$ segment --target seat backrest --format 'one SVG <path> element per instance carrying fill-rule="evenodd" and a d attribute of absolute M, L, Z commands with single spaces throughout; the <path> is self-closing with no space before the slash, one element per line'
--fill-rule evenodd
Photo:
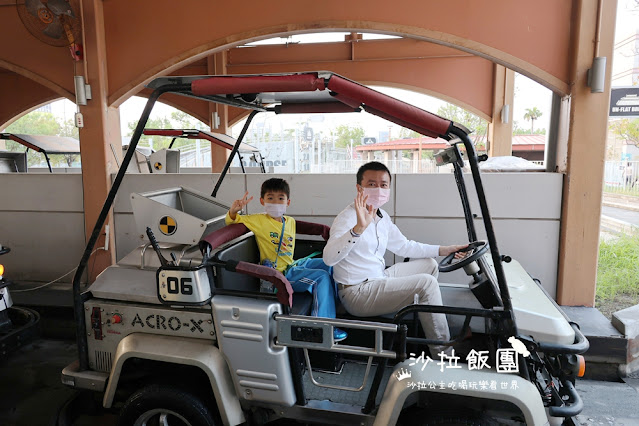
<path fill-rule="evenodd" d="M 218 250 L 213 256 L 214 260 L 225 261 L 231 260 L 242 261 L 259 264 L 260 260 L 259 250 L 254 235 L 250 233 L 239 237 L 231 244 Z M 251 291 L 255 292 L 259 291 L 259 279 L 247 275 L 229 271 L 220 266 L 216 266 L 215 275 L 215 288 L 242 291 Z"/>
<path fill-rule="evenodd" d="M 322 252 L 326 244 L 326 242 L 322 240 L 312 240 L 302 239 L 296 238 L 295 245 L 294 259 L 299 259 L 307 256 L 311 254 L 316 251 Z M 321 253 L 314 257 L 318 258 L 322 258 L 322 254 Z"/>
<path fill-rule="evenodd" d="M 214 260 L 225 261 L 231 260 L 242 261 L 259 264 L 260 260 L 259 250 L 254 235 L 250 233 L 241 236 L 225 247 L 218 250 L 213 256 Z M 259 291 L 259 279 L 250 276 L 229 271 L 222 267 L 217 266 L 215 272 L 215 282 L 216 288 L 241 291 Z M 295 260 L 307 256 L 316 251 L 322 251 L 325 245 L 325 241 L 296 239 L 295 246 Z M 321 254 L 315 257 L 321 257 Z"/>

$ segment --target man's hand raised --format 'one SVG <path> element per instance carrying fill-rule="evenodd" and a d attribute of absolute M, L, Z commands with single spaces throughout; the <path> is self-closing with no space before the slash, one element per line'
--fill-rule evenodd
<path fill-rule="evenodd" d="M 362 234 L 368 226 L 374 219 L 375 211 L 371 205 L 367 205 L 366 202 L 369 196 L 364 196 L 363 192 L 358 186 L 358 192 L 356 197 L 354 201 L 354 206 L 357 216 L 357 223 L 352 231 L 358 234 Z"/>
<path fill-rule="evenodd" d="M 244 195 L 242 199 L 236 200 L 233 202 L 229 210 L 229 216 L 231 220 L 235 220 L 236 218 L 236 214 L 244 208 L 253 198 L 251 195 L 251 197 L 247 199 L 248 195 L 248 190 Z"/>

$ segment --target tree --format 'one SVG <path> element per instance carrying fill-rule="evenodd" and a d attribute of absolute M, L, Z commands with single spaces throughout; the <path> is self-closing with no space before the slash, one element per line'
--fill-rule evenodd
<path fill-rule="evenodd" d="M 139 142 L 138 146 L 151 147 L 156 150 L 168 147 L 171 139 L 165 137 L 153 136 L 148 136 L 142 135 Z M 173 128 L 171 121 L 166 117 L 159 117 L 157 118 L 149 118 L 146 124 L 145 128 L 150 129 L 169 129 Z M 133 121 L 128 123 L 129 133 L 128 131 L 127 136 L 132 136 L 139 121 Z"/>
<path fill-rule="evenodd" d="M 62 122 L 60 130 L 57 136 L 64 136 L 79 139 L 79 129 L 75 125 L 74 120 L 67 120 Z M 59 157 L 65 162 L 67 167 L 72 167 L 72 164 L 78 159 L 79 155 L 77 154 L 60 154 Z"/>
<path fill-rule="evenodd" d="M 515 135 L 529 135 L 530 133 L 530 129 L 520 127 L 518 122 L 516 121 L 517 120 L 513 121 L 513 127 L 512 134 Z M 540 129 L 536 129 L 533 134 L 540 135 L 545 135 L 547 131 L 546 131 L 545 127 Z"/>
<path fill-rule="evenodd" d="M 639 145 L 639 119 L 629 119 L 625 118 L 614 122 L 610 125 L 612 131 L 615 135 L 620 137 L 626 141 L 636 146 Z"/>
<path fill-rule="evenodd" d="M 334 131 L 335 141 L 335 146 L 340 148 L 344 148 L 351 145 L 351 140 L 353 146 L 362 145 L 362 139 L 365 135 L 364 129 L 359 125 L 352 127 L 348 125 L 338 125 Z"/>
<path fill-rule="evenodd" d="M 477 145 L 482 143 L 485 141 L 487 133 L 487 122 L 474 114 L 455 105 L 450 104 L 446 104 L 438 109 L 437 114 L 443 117 L 463 125 L 475 133 L 473 142 Z"/>
<path fill-rule="evenodd" d="M 53 114 L 49 112 L 34 111 L 25 115 L 11 124 L 6 129 L 7 133 L 42 135 L 59 135 L 62 127 Z"/>
<path fill-rule="evenodd" d="M 169 117 L 161 117 L 149 118 L 145 126 L 148 129 L 188 129 L 209 130 L 208 126 L 187 113 L 177 110 L 171 112 Z M 140 139 L 139 146 L 151 147 L 156 151 L 163 148 L 168 148 L 173 138 L 160 136 L 147 136 L 143 135 Z M 172 148 L 177 149 L 184 146 L 191 146 L 195 143 L 191 140 L 182 138 L 177 138 Z M 137 121 L 128 122 L 129 131 L 126 135 L 131 137 L 138 123 Z"/>
<path fill-rule="evenodd" d="M 180 110 L 171 111 L 170 120 L 173 124 L 174 123 L 176 128 L 188 129 L 209 130 L 209 127 L 204 123 L 198 120 L 192 116 Z"/>
<path fill-rule="evenodd" d="M 532 107 L 534 108 L 527 108 L 525 113 L 524 118 L 527 121 L 531 121 L 531 133 L 529 134 L 535 134 L 534 129 L 534 122 L 535 120 L 540 118 L 543 114 L 537 107 Z"/>
<path fill-rule="evenodd" d="M 400 131 L 399 135 L 401 139 L 409 139 L 420 138 L 422 135 L 415 131 L 402 127 Z"/>

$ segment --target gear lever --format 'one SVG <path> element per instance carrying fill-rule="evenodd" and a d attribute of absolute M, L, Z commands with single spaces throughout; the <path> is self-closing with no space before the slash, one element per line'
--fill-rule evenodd
<path fill-rule="evenodd" d="M 163 256 L 159 247 L 157 240 L 156 240 L 152 231 L 150 227 L 146 227 L 146 233 L 152 246 L 158 257 L 163 268 L 169 266 L 168 262 Z"/>

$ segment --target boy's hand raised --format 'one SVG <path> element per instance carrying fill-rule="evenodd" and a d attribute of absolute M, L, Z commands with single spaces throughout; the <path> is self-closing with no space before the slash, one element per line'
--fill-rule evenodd
<path fill-rule="evenodd" d="M 236 216 L 236 214 L 244 208 L 253 198 L 251 195 L 251 197 L 247 199 L 249 192 L 248 194 L 248 190 L 244 195 L 242 199 L 235 200 L 232 204 L 229 210 L 229 215 L 231 219 L 231 220 L 235 220 Z"/>

